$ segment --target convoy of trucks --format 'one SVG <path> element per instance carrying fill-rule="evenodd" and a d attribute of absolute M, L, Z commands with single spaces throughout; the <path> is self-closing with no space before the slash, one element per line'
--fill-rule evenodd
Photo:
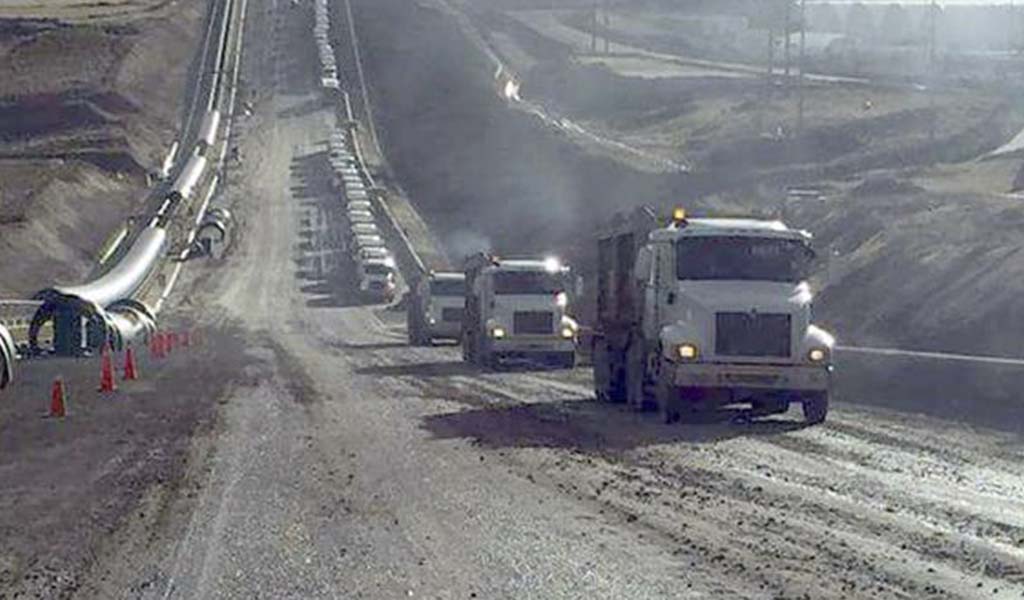
<path fill-rule="evenodd" d="M 793 403 L 799 403 L 808 424 L 822 423 L 827 415 L 832 383 L 834 338 L 812 322 L 812 293 L 807 279 L 815 257 L 809 233 L 790 228 L 780 221 L 746 218 L 689 218 L 679 209 L 665 222 L 647 207 L 617 217 L 597 234 L 596 317 L 590 337 L 596 397 L 600 400 L 627 403 L 637 410 L 657 410 L 664 422 L 674 422 L 686 415 L 738 405 L 746 418 L 787 412 Z M 568 267 L 553 259 L 507 259 L 480 252 L 466 259 L 464 273 L 429 273 L 413 286 L 408 297 L 408 331 L 411 345 L 427 345 L 440 338 L 459 339 L 465 361 L 488 367 L 519 359 L 570 368 L 575 364 L 580 329 L 571 311 L 581 286 Z"/>
<path fill-rule="evenodd" d="M 831 384 L 833 336 L 812 323 L 812 294 L 806 280 L 813 257 L 808 233 L 791 229 L 780 222 L 750 219 L 690 219 L 679 209 L 667 225 L 661 225 L 651 209 L 643 209 L 619 218 L 598 236 L 597 308 L 593 358 L 596 395 L 601 400 L 629 403 L 638 409 L 655 408 L 666 422 L 675 421 L 687 413 L 733 404 L 750 404 L 752 416 L 786 412 L 792 402 L 800 402 L 807 423 L 820 423 L 826 418 Z"/>

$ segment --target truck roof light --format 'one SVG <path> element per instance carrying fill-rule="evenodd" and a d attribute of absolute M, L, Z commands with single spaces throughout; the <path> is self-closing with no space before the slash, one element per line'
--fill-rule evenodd
<path fill-rule="evenodd" d="M 687 215 L 685 209 L 680 207 L 676 207 L 673 211 L 672 216 L 672 220 L 674 224 L 679 225 L 685 225 L 686 223 Z"/>
<path fill-rule="evenodd" d="M 544 264 L 545 270 L 551 273 L 556 273 L 561 270 L 561 264 L 558 258 L 552 257 L 548 257 L 544 259 Z"/>

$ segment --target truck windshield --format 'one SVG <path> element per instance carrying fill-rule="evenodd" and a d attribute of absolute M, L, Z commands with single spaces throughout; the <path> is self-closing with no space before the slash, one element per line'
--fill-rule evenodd
<path fill-rule="evenodd" d="M 503 295 L 555 294 L 564 290 L 562 276 L 546 272 L 520 271 L 495 272 L 494 279 L 494 289 L 496 294 Z"/>
<path fill-rule="evenodd" d="M 439 280 L 431 282 L 430 291 L 433 296 L 464 296 L 465 288 L 465 283 L 461 280 Z"/>
<path fill-rule="evenodd" d="M 677 277 L 681 280 L 756 280 L 797 283 L 806 277 L 813 253 L 806 243 L 796 240 L 735 236 L 731 237 L 700 237 L 686 238 L 677 242 Z"/>

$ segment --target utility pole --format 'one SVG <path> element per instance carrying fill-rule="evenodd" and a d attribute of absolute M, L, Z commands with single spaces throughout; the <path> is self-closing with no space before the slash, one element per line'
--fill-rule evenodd
<path fill-rule="evenodd" d="M 791 73 L 791 55 L 790 50 L 791 14 L 792 0 L 785 0 L 784 19 L 784 73 L 787 89 L 789 85 L 789 80 Z"/>
<path fill-rule="evenodd" d="M 610 20 L 607 0 L 605 0 L 602 8 L 603 10 L 604 40 L 604 52 L 606 55 L 610 54 L 610 42 L 609 38 L 610 32 Z"/>
<path fill-rule="evenodd" d="M 937 11 L 938 9 L 937 0 L 932 0 L 929 9 L 929 41 L 928 45 L 929 77 L 928 87 L 929 103 L 929 141 L 934 142 L 936 131 L 935 97 L 936 75 L 936 45 Z"/>
<path fill-rule="evenodd" d="M 798 139 L 803 134 L 804 120 L 805 86 L 806 54 L 806 0 L 800 0 L 800 30 L 799 53 L 799 92 L 797 122 L 797 135 Z"/>

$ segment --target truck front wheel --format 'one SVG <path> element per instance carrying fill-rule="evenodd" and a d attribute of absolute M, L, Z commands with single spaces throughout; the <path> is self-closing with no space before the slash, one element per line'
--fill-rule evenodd
<path fill-rule="evenodd" d="M 816 392 L 818 393 L 809 394 L 804 397 L 802 401 L 802 408 L 806 423 L 809 425 L 816 425 L 824 422 L 827 416 L 829 401 L 829 397 L 827 392 Z"/>
<path fill-rule="evenodd" d="M 556 368 L 567 369 L 575 369 L 576 359 L 575 351 L 572 352 L 565 352 L 557 354 L 554 356 L 551 362 Z"/>
<path fill-rule="evenodd" d="M 663 423 L 668 424 L 679 422 L 682 414 L 681 401 L 681 390 L 673 385 L 668 379 L 658 374 L 656 388 L 656 396 L 659 418 Z"/>

